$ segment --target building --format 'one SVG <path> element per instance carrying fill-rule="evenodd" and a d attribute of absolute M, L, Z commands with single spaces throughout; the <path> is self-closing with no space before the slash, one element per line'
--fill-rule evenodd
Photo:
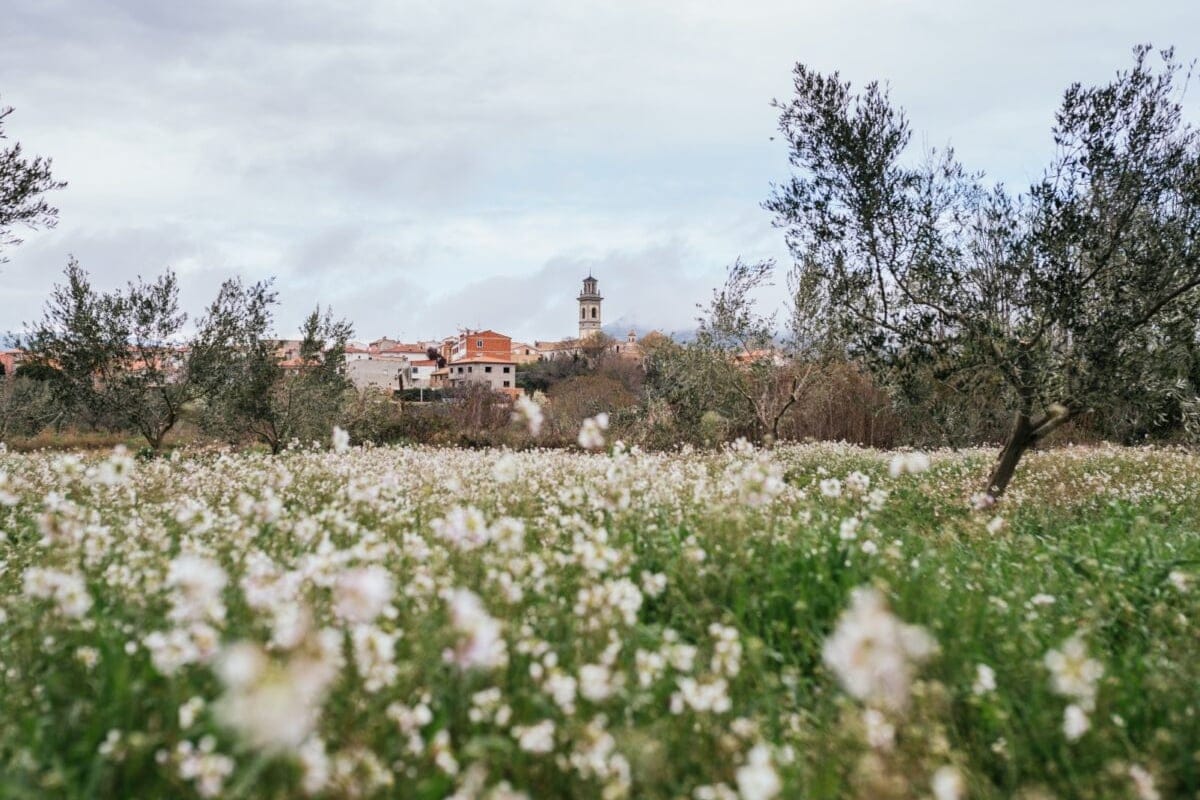
<path fill-rule="evenodd" d="M 513 361 L 519 364 L 523 364 L 535 362 L 542 359 L 536 344 L 529 344 L 517 341 L 513 341 L 511 345 L 510 354 Z"/>
<path fill-rule="evenodd" d="M 451 346 L 447 361 L 454 362 L 465 358 L 484 356 L 505 361 L 511 360 L 512 354 L 512 338 L 491 330 L 474 331 L 464 330 L 458 336 Z"/>
<path fill-rule="evenodd" d="M 602 323 L 601 306 L 603 298 L 598 291 L 598 281 L 590 275 L 583 280 L 583 289 L 578 297 L 579 311 L 579 329 L 578 338 L 582 340 L 600 333 L 602 329 Z"/>
<path fill-rule="evenodd" d="M 446 381 L 449 387 L 454 388 L 464 387 L 473 384 L 487 384 L 491 389 L 513 395 L 520 392 L 516 385 L 516 364 L 509 357 L 499 358 L 482 355 L 470 356 L 450 363 L 443 369 L 447 370 Z"/>
<path fill-rule="evenodd" d="M 609 350 L 622 358 L 633 360 L 642 360 L 645 356 L 642 348 L 638 341 L 636 331 L 631 329 L 628 333 L 624 341 L 614 340 L 609 346 Z"/>
<path fill-rule="evenodd" d="M 551 341 L 535 340 L 534 345 L 538 353 L 539 360 L 551 360 L 557 358 L 567 358 L 579 355 L 581 352 L 580 339 L 564 339 Z"/>
<path fill-rule="evenodd" d="M 404 389 L 421 388 L 432 388 L 432 376 L 437 370 L 437 361 L 426 358 L 417 360 L 411 359 L 406 360 L 402 372 L 403 385 Z"/>
<path fill-rule="evenodd" d="M 276 356 L 284 361 L 299 360 L 303 343 L 303 339 L 279 339 L 273 341 Z"/>
<path fill-rule="evenodd" d="M 403 374 L 408 362 L 401 358 L 387 358 L 371 357 L 371 358 L 351 360 L 346 362 L 346 376 L 358 390 L 375 389 L 386 391 L 396 391 L 407 387 L 402 384 Z"/>
<path fill-rule="evenodd" d="M 15 374 L 16 370 L 21 364 L 26 356 L 24 351 L 17 349 L 2 349 L 0 352 L 0 378 L 11 376 Z"/>

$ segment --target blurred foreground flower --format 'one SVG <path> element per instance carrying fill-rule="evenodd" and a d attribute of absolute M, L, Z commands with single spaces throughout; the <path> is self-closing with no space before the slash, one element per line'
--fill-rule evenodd
<path fill-rule="evenodd" d="M 247 642 L 235 644 L 225 649 L 218 659 L 217 672 L 227 690 L 215 706 L 216 719 L 237 732 L 250 746 L 264 750 L 295 750 L 307 740 L 316 726 L 328 687 L 340 671 L 342 637 L 337 631 L 328 628 L 318 633 L 284 661 L 271 658 L 258 645 Z"/>
<path fill-rule="evenodd" d="M 603 447 L 605 443 L 604 432 L 609 426 L 609 415 L 603 412 L 593 417 L 585 419 L 579 431 L 578 440 L 579 445 L 585 449 L 597 449 Z"/>
<path fill-rule="evenodd" d="M 823 658 L 850 695 L 870 705 L 878 705 L 889 711 L 902 711 L 907 707 L 915 666 L 926 660 L 937 648 L 936 641 L 921 627 L 903 623 L 889 609 L 883 595 L 872 587 L 862 587 L 853 591 L 849 609 L 843 613 L 834 632 L 823 646 Z"/>
<path fill-rule="evenodd" d="M 501 625 L 486 612 L 479 597 L 468 589 L 455 589 L 448 594 L 447 599 L 453 627 L 462 637 L 455 648 L 444 653 L 446 660 L 464 669 L 476 667 L 487 669 L 497 667 L 507 663 L 507 651 L 505 642 L 501 637 Z"/>
<path fill-rule="evenodd" d="M 781 781 L 771 762 L 770 752 L 765 745 L 759 744 L 752 748 L 748 754 L 746 764 L 736 771 L 736 780 L 740 797 L 744 800 L 769 800 L 777 795 L 781 789 Z"/>
<path fill-rule="evenodd" d="M 544 416 L 541 406 L 533 399 L 523 393 L 515 402 L 512 417 L 513 421 L 525 424 L 531 436 L 535 437 L 539 436 L 544 422 Z"/>

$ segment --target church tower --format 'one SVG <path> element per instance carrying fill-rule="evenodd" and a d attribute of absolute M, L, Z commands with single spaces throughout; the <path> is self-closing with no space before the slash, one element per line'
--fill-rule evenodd
<path fill-rule="evenodd" d="M 598 292 L 598 281 L 590 275 L 583 280 L 583 289 L 578 297 L 579 309 L 579 339 L 582 340 L 600 333 L 602 324 L 601 311 L 602 296 Z"/>

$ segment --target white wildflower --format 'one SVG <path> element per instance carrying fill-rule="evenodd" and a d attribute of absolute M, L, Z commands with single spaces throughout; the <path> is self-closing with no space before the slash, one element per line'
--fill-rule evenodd
<path fill-rule="evenodd" d="M 1142 766 L 1135 764 L 1129 767 L 1129 774 L 1134 786 L 1137 797 L 1141 800 L 1160 800 L 1161 796 L 1155 785 L 1153 775 Z"/>
<path fill-rule="evenodd" d="M 608 429 L 609 417 L 607 413 L 602 412 L 593 417 L 584 420 L 578 435 L 578 442 L 581 447 L 589 450 L 602 448 L 605 444 L 604 431 Z"/>
<path fill-rule="evenodd" d="M 931 785 L 935 800 L 960 800 L 966 795 L 966 786 L 961 772 L 953 766 L 945 765 L 937 769 L 932 778 Z"/>
<path fill-rule="evenodd" d="M 382 612 L 393 596 L 393 580 L 387 570 L 377 565 L 371 565 L 366 567 L 351 569 L 339 575 L 334 588 L 334 612 L 340 619 L 352 623 L 370 623 Z"/>
<path fill-rule="evenodd" d="M 977 664 L 976 669 L 976 677 L 972 686 L 972 692 L 976 695 L 983 695 L 994 691 L 996 688 L 995 672 L 990 666 L 983 664 Z"/>
<path fill-rule="evenodd" d="M 205 702 L 203 698 L 195 695 L 179 707 L 178 713 L 179 725 L 181 729 L 185 730 L 191 727 L 205 706 Z"/>
<path fill-rule="evenodd" d="M 226 574 L 219 564 L 209 558 L 192 554 L 182 554 L 170 562 L 165 582 L 167 587 L 173 590 L 170 596 L 172 607 L 169 618 L 175 621 L 198 621 L 208 619 L 219 621 L 224 619 L 225 609 L 221 599 L 221 594 L 227 582 Z"/>
<path fill-rule="evenodd" d="M 1090 729 L 1090 720 L 1087 712 L 1077 704 L 1070 704 L 1064 709 L 1063 732 L 1068 741 L 1075 741 Z"/>
<path fill-rule="evenodd" d="M 456 547 L 465 550 L 477 549 L 492 539 L 492 533 L 482 512 L 471 506 L 464 507 L 456 506 L 449 511 L 444 518 L 435 520 L 430 524 L 435 535 Z"/>
<path fill-rule="evenodd" d="M 514 454 L 510 453 L 505 453 L 494 463 L 492 471 L 492 475 L 498 483 L 512 483 L 518 476 L 518 461 Z"/>
<path fill-rule="evenodd" d="M 889 475 L 894 478 L 907 474 L 918 474 L 928 470 L 931 462 L 928 455 L 919 451 L 913 451 L 894 455 L 889 465 Z"/>
<path fill-rule="evenodd" d="M 478 596 L 466 589 L 457 589 L 450 592 L 447 598 L 452 624 L 461 637 L 456 647 L 445 654 L 446 659 L 464 669 L 476 668 L 491 669 L 507 663 L 507 649 L 501 634 L 501 625 L 486 612 Z"/>
<path fill-rule="evenodd" d="M 1175 590 L 1181 593 L 1186 593 L 1190 590 L 1192 578 L 1189 574 L 1178 570 L 1171 570 L 1168 575 L 1168 580 Z"/>
<path fill-rule="evenodd" d="M 530 726 L 515 726 L 512 731 L 517 740 L 519 746 L 523 751 L 540 754 L 549 753 L 554 749 L 554 743 L 555 725 L 553 721 L 547 719 Z"/>
<path fill-rule="evenodd" d="M 332 448 L 335 453 L 346 453 L 350 448 L 350 434 L 339 426 L 335 426 L 332 433 L 331 442 Z"/>
<path fill-rule="evenodd" d="M 1044 656 L 1044 664 L 1051 673 L 1053 690 L 1059 694 L 1080 701 L 1084 709 L 1091 710 L 1094 706 L 1097 684 L 1104 673 L 1103 664 L 1088 657 L 1086 646 L 1079 635 L 1070 637 L 1058 650 L 1051 650 Z"/>
<path fill-rule="evenodd" d="M 782 787 L 780 779 L 772 763 L 770 752 L 765 745 L 758 744 L 748 752 L 747 763 L 736 771 L 736 782 L 741 800 L 769 800 L 778 795 Z"/>
<path fill-rule="evenodd" d="M 864 587 L 853 591 L 849 609 L 843 613 L 834 631 L 823 647 L 823 658 L 850 695 L 871 705 L 878 704 L 889 710 L 903 710 L 908 704 L 910 689 L 916 666 L 927 659 L 936 649 L 936 642 L 923 628 L 904 623 L 891 613 L 882 594 L 874 588 Z"/>
<path fill-rule="evenodd" d="M 544 416 L 541 406 L 533 399 L 523 394 L 517 398 L 514 407 L 513 420 L 517 422 L 524 422 L 531 436 L 539 437 L 544 421 Z"/>

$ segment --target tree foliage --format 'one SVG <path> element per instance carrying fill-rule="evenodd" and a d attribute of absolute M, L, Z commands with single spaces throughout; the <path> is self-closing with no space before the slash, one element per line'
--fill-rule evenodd
<path fill-rule="evenodd" d="M 6 247 L 18 245 L 21 240 L 14 232 L 14 227 L 21 226 L 31 229 L 55 226 L 59 211 L 45 199 L 45 193 L 66 187 L 66 182 L 55 181 L 51 173 L 51 159 L 26 155 L 20 143 L 15 143 L 10 146 L 0 146 L 0 263 L 6 261 L 3 252 Z M 13 113 L 12 107 L 0 107 L 0 144 L 7 139 L 4 129 L 5 120 Z"/>
<path fill-rule="evenodd" d="M 1180 104 L 1181 70 L 1170 50 L 1154 55 L 1149 47 L 1138 47 L 1131 67 L 1099 87 L 1073 85 L 1066 90 L 1052 130 L 1056 153 L 1041 179 L 1017 196 L 965 169 L 949 148 L 912 156 L 908 120 L 877 82 L 856 93 L 836 74 L 824 76 L 800 64 L 795 69 L 795 97 L 777 106 L 795 174 L 768 201 L 796 259 L 816 269 L 829 300 L 830 325 L 880 372 L 902 377 L 926 369 L 943 379 L 1001 381 L 1014 416 L 1012 431 L 986 487 L 993 498 L 1003 492 L 1022 454 L 1060 425 L 1087 412 L 1104 415 L 1125 396 L 1161 397 L 1164 386 L 1192 380 L 1200 290 L 1200 146 Z M 1179 394 L 1195 396 L 1195 385 L 1185 385 Z"/>
<path fill-rule="evenodd" d="M 206 421 L 208 426 L 235 438 L 248 435 L 268 446 L 273 453 L 278 453 L 293 440 L 305 441 L 324 440 L 336 422 L 350 383 L 346 376 L 345 349 L 354 332 L 350 322 L 335 319 L 328 308 L 323 315 L 318 307 L 308 315 L 301 327 L 301 341 L 298 358 L 285 362 L 277 340 L 268 337 L 271 320 L 269 312 L 247 329 L 245 338 L 235 355 L 230 370 L 231 381 L 227 390 L 217 398 Z"/>
<path fill-rule="evenodd" d="M 265 282 L 246 287 L 238 280 L 225 281 L 212 304 L 197 322 L 195 334 L 187 345 L 183 343 L 188 316 L 180 309 L 177 277 L 169 270 L 150 282 L 139 278 L 121 290 L 101 293 L 93 287 L 87 274 L 73 258 L 65 271 L 65 284 L 55 285 L 41 321 L 31 328 L 26 346 L 35 362 L 58 369 L 60 378 L 50 383 L 62 408 L 80 412 L 96 426 L 136 430 L 154 450 L 161 448 L 165 435 L 175 427 L 189 404 L 214 398 L 232 382 L 229 369 L 247 328 L 259 323 L 274 296 Z"/>
<path fill-rule="evenodd" d="M 714 291 L 709 304 L 700 316 L 696 340 L 690 347 L 709 353 L 710 368 L 715 378 L 732 389 L 745 415 L 752 420 L 755 437 L 772 443 L 779 438 L 781 422 L 809 388 L 815 376 L 818 356 L 823 350 L 825 337 L 813 324 L 822 296 L 811 272 L 798 266 L 789 273 L 788 330 L 782 334 L 778 331 L 775 314 L 763 315 L 756 310 L 754 292 L 769 284 L 775 265 L 772 260 L 750 263 L 738 260 L 728 268 L 726 282 Z"/>

